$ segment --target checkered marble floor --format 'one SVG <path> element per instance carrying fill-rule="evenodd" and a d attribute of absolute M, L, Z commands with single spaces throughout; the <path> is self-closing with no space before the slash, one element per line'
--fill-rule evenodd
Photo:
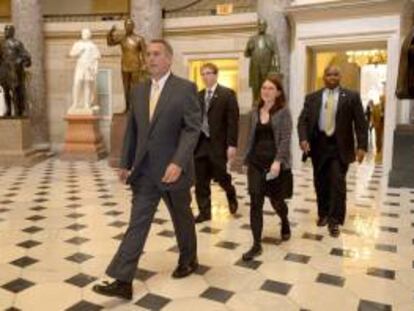
<path fill-rule="evenodd" d="M 134 283 L 134 298 L 131 303 L 97 295 L 91 291 L 92 285 L 101 278 L 105 279 L 104 272 L 127 226 L 130 204 L 130 193 L 126 187 L 118 183 L 115 172 L 105 162 L 63 162 L 53 158 L 31 168 L 20 167 L 0 168 L 0 310 L 68 310 L 72 311 L 93 310 L 261 310 L 358 310 L 362 311 L 381 310 L 414 311 L 414 191 L 407 189 L 388 189 L 380 166 L 364 165 L 351 167 L 348 177 L 348 220 L 339 239 L 330 238 L 325 228 L 316 228 L 316 207 L 310 166 L 295 172 L 295 194 L 289 205 L 293 236 L 289 242 L 281 244 L 279 240 L 279 221 L 266 201 L 263 255 L 247 265 L 240 260 L 241 254 L 251 246 L 251 234 L 249 228 L 249 199 L 246 193 L 246 177 L 241 174 L 233 174 L 237 186 L 240 206 L 238 216 L 232 217 L 228 212 L 224 193 L 215 185 L 213 193 L 213 221 L 197 226 L 200 268 L 196 274 L 183 280 L 172 280 L 170 275 L 177 262 L 177 250 L 171 221 L 165 206 L 160 205 Z"/>

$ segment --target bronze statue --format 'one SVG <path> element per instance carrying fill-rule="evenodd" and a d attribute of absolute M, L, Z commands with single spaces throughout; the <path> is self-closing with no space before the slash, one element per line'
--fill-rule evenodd
<path fill-rule="evenodd" d="M 375 143 L 376 147 L 376 151 L 375 162 L 378 164 L 382 163 L 383 147 L 384 127 L 385 105 L 385 96 L 381 94 L 379 104 L 375 105 L 373 105 L 371 119 L 372 117 L 372 123 L 375 130 L 376 137 L 376 141 Z"/>
<path fill-rule="evenodd" d="M 5 117 L 15 116 L 16 117 L 23 117 L 26 109 L 25 82 L 25 68 L 31 66 L 31 59 L 30 55 L 24 46 L 22 42 L 14 38 L 15 33 L 15 29 L 13 25 L 6 25 L 4 29 L 5 38 L 0 45 L 0 84 L 3 88 L 6 106 Z"/>
<path fill-rule="evenodd" d="M 258 22 L 258 34 L 250 37 L 245 50 L 245 56 L 250 58 L 249 77 L 249 85 L 252 89 L 253 95 L 253 100 L 256 101 L 259 97 L 261 84 L 270 73 L 280 73 L 279 56 L 279 52 L 277 43 L 270 34 L 266 34 L 267 26 L 266 21 L 260 20 Z"/>
<path fill-rule="evenodd" d="M 398 78 L 397 83 L 396 96 L 400 99 L 414 99 L 414 27 L 411 32 L 405 39 L 403 43 L 400 56 L 400 60 Z"/>
<path fill-rule="evenodd" d="M 147 77 L 146 66 L 145 62 L 146 46 L 144 38 L 138 35 L 134 34 L 134 22 L 130 19 L 126 19 L 124 24 L 125 30 L 125 35 L 115 35 L 116 28 L 114 25 L 107 35 L 107 42 L 108 46 L 120 45 L 122 50 L 121 68 L 126 106 L 126 110 L 129 110 L 128 96 L 132 85 L 141 81 Z"/>

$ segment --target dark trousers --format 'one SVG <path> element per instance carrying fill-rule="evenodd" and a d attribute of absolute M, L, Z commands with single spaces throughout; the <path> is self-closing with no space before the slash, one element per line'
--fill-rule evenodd
<path fill-rule="evenodd" d="M 229 201 L 236 200 L 236 193 L 235 188 L 232 184 L 231 179 L 231 175 L 227 173 L 226 166 L 226 160 L 216 158 L 211 154 L 209 141 L 203 134 L 198 146 L 195 158 L 195 173 L 196 177 L 195 190 L 196 200 L 201 214 L 209 216 L 211 215 L 211 181 L 214 179 L 226 193 L 227 198 Z"/>
<path fill-rule="evenodd" d="M 340 158 L 335 139 L 330 139 L 323 135 L 320 135 L 319 144 L 314 148 L 318 148 L 318 156 L 312 156 L 314 179 L 314 184 L 317 196 L 318 212 L 319 219 L 320 218 L 328 217 L 328 222 L 331 224 L 344 224 L 346 213 L 346 176 L 348 168 L 348 164 L 345 164 Z"/>
<path fill-rule="evenodd" d="M 162 198 L 165 203 L 171 216 L 175 231 L 178 246 L 180 254 L 179 260 L 179 264 L 188 264 L 195 260 L 197 251 L 195 226 L 192 212 L 190 207 L 191 201 L 190 189 L 186 189 L 173 191 L 161 191 L 151 178 L 141 175 L 131 187 L 133 191 L 132 206 L 129 225 L 117 252 L 111 262 L 106 271 L 109 276 L 125 282 L 132 282 L 136 272 L 138 262 L 141 255 L 158 205 Z"/>
<path fill-rule="evenodd" d="M 253 236 L 254 244 L 259 244 L 261 243 L 263 227 L 263 208 L 265 196 L 264 194 L 256 193 L 254 194 L 250 194 L 251 205 L 250 212 L 250 223 Z M 280 218 L 282 222 L 288 222 L 288 207 L 285 200 L 278 199 L 270 197 L 270 201 L 272 206 L 276 213 Z"/>

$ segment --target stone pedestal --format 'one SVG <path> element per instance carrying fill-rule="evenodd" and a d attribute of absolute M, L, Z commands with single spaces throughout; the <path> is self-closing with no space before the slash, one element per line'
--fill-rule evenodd
<path fill-rule="evenodd" d="M 111 133 L 110 142 L 111 140 L 110 152 L 108 162 L 111 167 L 118 167 L 120 162 L 121 151 L 123 146 L 125 127 L 126 129 L 127 116 L 129 116 L 125 113 L 121 113 L 119 114 L 114 114 L 112 119 L 111 128 Z"/>
<path fill-rule="evenodd" d="M 32 165 L 44 159 L 44 154 L 36 151 L 32 146 L 32 139 L 31 135 L 32 131 L 31 125 L 29 119 L 16 119 L 13 118 L 9 119 L 0 119 L 0 165 L 8 166 L 19 165 Z"/>
<path fill-rule="evenodd" d="M 394 133 L 393 161 L 392 165 L 392 169 L 389 176 L 389 187 L 403 187 L 414 188 L 414 163 L 413 159 L 414 151 L 414 124 L 405 124 L 403 125 L 398 125 Z"/>
<path fill-rule="evenodd" d="M 64 118 L 68 123 L 63 153 L 60 157 L 64 160 L 99 160 L 107 155 L 99 128 L 99 117 L 91 115 L 68 115 Z"/>

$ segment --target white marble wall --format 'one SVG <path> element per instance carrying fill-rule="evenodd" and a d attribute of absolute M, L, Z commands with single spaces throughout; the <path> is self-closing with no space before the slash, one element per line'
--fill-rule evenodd
<path fill-rule="evenodd" d="M 115 23 L 118 29 L 123 29 L 123 22 L 104 21 L 100 22 L 45 23 L 45 65 L 47 81 L 47 99 L 50 124 L 49 129 L 52 148 L 59 151 L 64 141 L 66 125 L 63 119 L 71 102 L 71 93 L 73 73 L 75 62 L 67 56 L 73 42 L 77 40 L 81 29 L 87 27 L 92 30 L 94 42 L 98 45 L 102 55 L 99 68 L 111 70 L 112 80 L 112 102 L 113 112 L 121 112 L 124 106 L 120 70 L 120 59 L 121 53 L 119 47 L 106 47 L 106 32 Z M 183 77 L 188 77 L 188 62 L 193 59 L 224 58 L 230 57 L 238 59 L 240 64 L 239 83 L 240 88 L 238 96 L 242 113 L 248 112 L 251 106 L 251 94 L 248 84 L 248 60 L 244 58 L 243 53 L 247 40 L 255 31 L 257 15 L 249 13 L 223 17 L 213 16 L 193 18 L 166 19 L 164 26 L 164 35 L 171 43 L 174 49 L 174 60 L 173 71 Z M 108 132 L 103 134 L 108 136 Z M 110 138 L 106 137 L 106 142 Z"/>

